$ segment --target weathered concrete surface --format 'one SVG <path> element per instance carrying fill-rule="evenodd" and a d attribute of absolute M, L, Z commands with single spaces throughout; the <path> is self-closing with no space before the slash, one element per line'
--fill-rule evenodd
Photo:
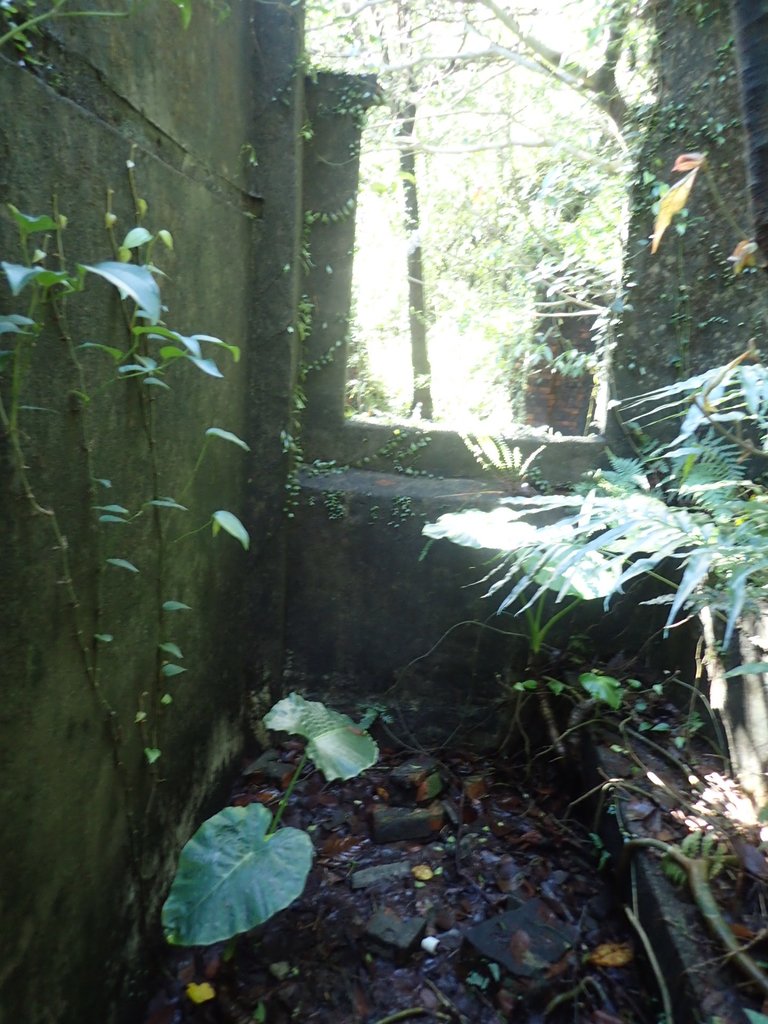
<path fill-rule="evenodd" d="M 0 441 L 5 486 L 0 497 L 4 621 L 0 657 L 5 685 L 0 723 L 4 863 L 0 902 L 0 1019 L 3 1024 L 86 1024 L 135 1019 L 144 959 L 159 935 L 159 908 L 178 852 L 242 745 L 244 697 L 251 671 L 266 679 L 279 675 L 283 569 L 279 534 L 286 468 L 279 437 L 288 420 L 295 355 L 288 330 L 295 306 L 300 174 L 295 157 L 301 80 L 294 73 L 301 41 L 293 10 L 235 2 L 228 19 L 218 24 L 207 5 L 195 5 L 192 27 L 184 34 L 172 4 L 145 5 L 129 20 L 55 22 L 38 43 L 46 60 L 39 75 L 0 57 L 0 198 L 27 213 L 51 213 L 52 195 L 69 221 L 63 241 L 69 264 L 113 258 L 103 222 L 107 189 L 113 189 L 118 241 L 136 222 L 125 166 L 132 159 L 138 192 L 149 204 L 146 226 L 173 232 L 174 252 L 156 251 L 168 327 L 218 336 L 241 347 L 241 362 L 211 349 L 225 379 L 214 379 L 178 362 L 165 376 L 171 392 L 117 379 L 108 354 L 74 348 L 83 377 L 52 319 L 32 350 L 21 386 L 21 408 L 19 439 L 29 482 L 41 507 L 55 511 L 61 537 L 55 536 L 52 517 L 34 512 L 6 431 Z M 85 293 L 70 300 L 68 329 L 75 346 L 86 340 L 128 348 L 122 305 L 114 288 L 90 276 Z M 216 509 L 230 509 L 247 524 L 253 543 L 247 556 L 232 537 L 196 531 Z M 166 679 L 159 673 L 158 643 L 171 640 L 183 650 L 185 674 Z M 250 444 L 251 454 L 214 438 L 191 484 L 194 466 L 208 426 L 235 432 Z M 0 220 L 0 252 L 6 261 L 22 262 L 15 230 L 4 206 Z M 97 523 L 93 504 L 119 504 L 137 514 L 129 524 Z M 28 291 L 14 300 L 2 280 L 0 311 L 26 314 Z M 191 511 L 147 507 L 149 499 L 170 495 Z M 169 598 L 186 603 L 192 611 L 164 613 L 159 606 Z M 138 574 L 105 563 L 110 556 L 132 561 Z M 162 751 L 154 770 L 147 766 L 145 746 Z M 257 168 L 241 158 L 245 144 L 253 145 Z M 5 376 L 0 383 L 6 410 L 13 404 Z M 93 641 L 94 632 L 115 637 L 109 644 Z M 93 484 L 94 477 L 112 481 L 109 490 Z M 84 668 L 84 658 L 97 665 L 95 676 Z"/>
<path fill-rule="evenodd" d="M 288 569 L 292 584 L 287 591 L 286 618 L 287 686 L 328 694 L 345 704 L 380 703 L 398 710 L 397 732 L 406 727 L 423 745 L 438 744 L 450 737 L 496 749 L 503 741 L 520 696 L 504 686 L 525 678 L 530 658 L 525 618 L 495 614 L 501 597 L 484 597 L 493 580 L 486 579 L 497 563 L 497 552 L 470 550 L 444 541 L 430 542 L 422 536 L 423 524 L 450 510 L 497 507 L 500 494 L 493 482 L 347 470 L 302 476 L 302 487 L 289 534 Z M 645 608 L 637 615 L 638 592 L 634 591 L 613 602 L 610 617 L 604 613 L 602 601 L 587 602 L 564 620 L 548 638 L 556 662 L 557 648 L 578 635 L 584 651 L 585 669 L 622 651 L 660 657 L 658 642 L 663 617 L 659 609 Z M 520 724 L 532 738 L 546 741 L 536 702 L 528 700 Z M 669 644 L 665 656 L 683 670 L 691 645 L 674 651 Z"/>

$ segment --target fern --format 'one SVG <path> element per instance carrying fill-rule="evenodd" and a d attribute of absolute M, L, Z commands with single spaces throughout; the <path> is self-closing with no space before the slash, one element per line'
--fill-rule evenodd
<path fill-rule="evenodd" d="M 525 457 L 519 447 L 511 448 L 506 440 L 488 435 L 469 435 L 461 435 L 466 446 L 484 471 L 494 473 L 510 487 L 525 481 L 536 458 L 545 446 L 540 446 Z"/>
<path fill-rule="evenodd" d="M 704 509 L 716 518 L 733 516 L 732 502 L 740 497 L 747 483 L 745 465 L 737 446 L 718 436 L 708 433 L 705 437 L 693 440 L 688 444 L 666 453 L 673 467 L 670 490 L 681 499 Z"/>
<path fill-rule="evenodd" d="M 593 482 L 602 493 L 614 497 L 622 497 L 650 490 L 650 485 L 647 474 L 647 467 L 640 458 L 623 458 L 609 452 L 608 457 L 611 466 L 611 470 L 598 470 L 593 477 Z"/>
<path fill-rule="evenodd" d="M 670 630 L 681 618 L 706 606 L 723 617 L 723 645 L 728 644 L 740 615 L 762 596 L 768 583 L 768 489 L 748 477 L 746 455 L 763 454 L 738 433 L 748 423 L 751 434 L 768 440 L 768 372 L 759 366 L 741 364 L 746 356 L 726 365 L 627 402 L 637 421 L 648 416 L 665 419 L 676 410 L 685 414 L 675 440 L 660 444 L 645 457 L 630 459 L 610 455 L 610 468 L 594 473 L 579 495 L 504 499 L 501 507 L 490 513 L 475 510 L 448 514 L 423 529 L 426 537 L 446 538 L 465 546 L 494 550 L 501 554 L 488 595 L 502 593 L 499 611 L 515 606 L 515 614 L 525 613 L 550 591 L 557 602 L 601 597 L 606 605 L 639 576 L 668 577 L 667 566 L 672 564 L 674 579 L 665 629 Z M 494 461 L 499 467 L 521 472 L 530 465 L 515 448 L 473 440 L 476 458 Z"/>

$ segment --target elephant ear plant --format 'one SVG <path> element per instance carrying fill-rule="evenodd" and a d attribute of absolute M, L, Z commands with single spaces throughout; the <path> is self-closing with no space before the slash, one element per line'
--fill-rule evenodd
<path fill-rule="evenodd" d="M 161 913 L 167 942 L 182 946 L 207 945 L 231 938 L 262 924 L 301 895 L 312 863 L 313 847 L 308 833 L 291 827 L 278 828 L 286 804 L 308 758 L 312 760 L 328 781 L 351 779 L 376 763 L 379 749 L 368 733 L 356 726 L 350 718 L 293 693 L 275 705 L 263 719 L 267 728 L 303 736 L 308 742 L 290 784 L 282 798 L 274 818 L 266 807 L 256 803 L 243 807 L 230 806 L 205 821 L 182 849 L 175 879 Z"/>

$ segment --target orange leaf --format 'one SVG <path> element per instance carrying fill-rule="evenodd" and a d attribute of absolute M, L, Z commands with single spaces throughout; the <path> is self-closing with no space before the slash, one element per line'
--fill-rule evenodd
<path fill-rule="evenodd" d="M 215 991 L 212 985 L 208 981 L 200 984 L 194 983 L 189 983 L 186 987 L 186 994 L 191 1001 L 196 1004 L 200 1004 L 215 999 Z"/>
<path fill-rule="evenodd" d="M 655 253 L 663 235 L 675 215 L 685 208 L 689 195 L 698 171 L 698 166 L 672 186 L 658 202 L 658 212 L 656 216 L 652 238 L 651 252 Z"/>
<path fill-rule="evenodd" d="M 686 153 L 678 156 L 672 169 L 673 172 L 681 172 L 694 170 L 705 165 L 706 159 L 706 154 L 700 153 Z"/>
<path fill-rule="evenodd" d="M 617 943 L 606 943 L 598 946 L 589 955 L 588 959 L 594 966 L 603 967 L 620 967 L 625 966 L 633 961 L 633 952 L 631 946 L 625 943 L 621 944 Z"/>
<path fill-rule="evenodd" d="M 739 242 L 732 253 L 728 258 L 733 264 L 733 273 L 738 275 L 745 267 L 756 265 L 756 254 L 758 251 L 758 246 L 755 242 L 744 239 Z"/>

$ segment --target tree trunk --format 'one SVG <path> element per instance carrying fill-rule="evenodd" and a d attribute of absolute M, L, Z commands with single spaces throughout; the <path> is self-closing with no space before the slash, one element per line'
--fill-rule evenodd
<path fill-rule="evenodd" d="M 419 411 L 423 418 L 432 419 L 433 407 L 431 389 L 431 368 L 429 360 L 427 333 L 427 311 L 424 284 L 415 153 L 412 149 L 403 148 L 400 153 L 400 165 L 405 205 L 405 225 L 408 239 L 407 268 L 409 291 L 409 317 L 413 382 L 412 412 Z M 411 138 L 414 128 L 416 109 L 415 104 L 408 104 L 397 114 L 400 124 L 398 135 Z"/>
<path fill-rule="evenodd" d="M 654 0 L 649 7 L 657 37 L 658 104 L 645 115 L 646 132 L 633 186 L 631 218 L 625 261 L 626 305 L 613 362 L 615 398 L 626 398 L 725 363 L 747 349 L 751 339 L 764 337 L 764 291 L 753 273 L 734 274 L 728 258 L 740 240 L 752 237 L 744 161 L 745 137 L 741 121 L 739 81 L 727 0 L 709 0 L 702 14 L 697 5 Z M 680 178 L 671 169 L 680 153 L 706 152 L 708 167 L 700 173 L 687 203 L 687 216 L 676 218 L 653 255 L 649 244 L 660 187 Z M 611 445 L 627 450 L 627 441 L 618 419 L 608 421 Z M 651 435 L 666 436 L 675 424 L 660 422 L 646 428 Z M 768 179 L 763 175 L 763 209 L 766 205 Z M 766 77 L 766 69 L 758 67 L 759 75 Z"/>
<path fill-rule="evenodd" d="M 740 69 L 741 96 L 745 130 L 747 135 L 746 146 L 751 207 L 755 240 L 760 247 L 764 259 L 768 259 L 768 3 L 764 0 L 732 0 L 731 9 Z"/>

